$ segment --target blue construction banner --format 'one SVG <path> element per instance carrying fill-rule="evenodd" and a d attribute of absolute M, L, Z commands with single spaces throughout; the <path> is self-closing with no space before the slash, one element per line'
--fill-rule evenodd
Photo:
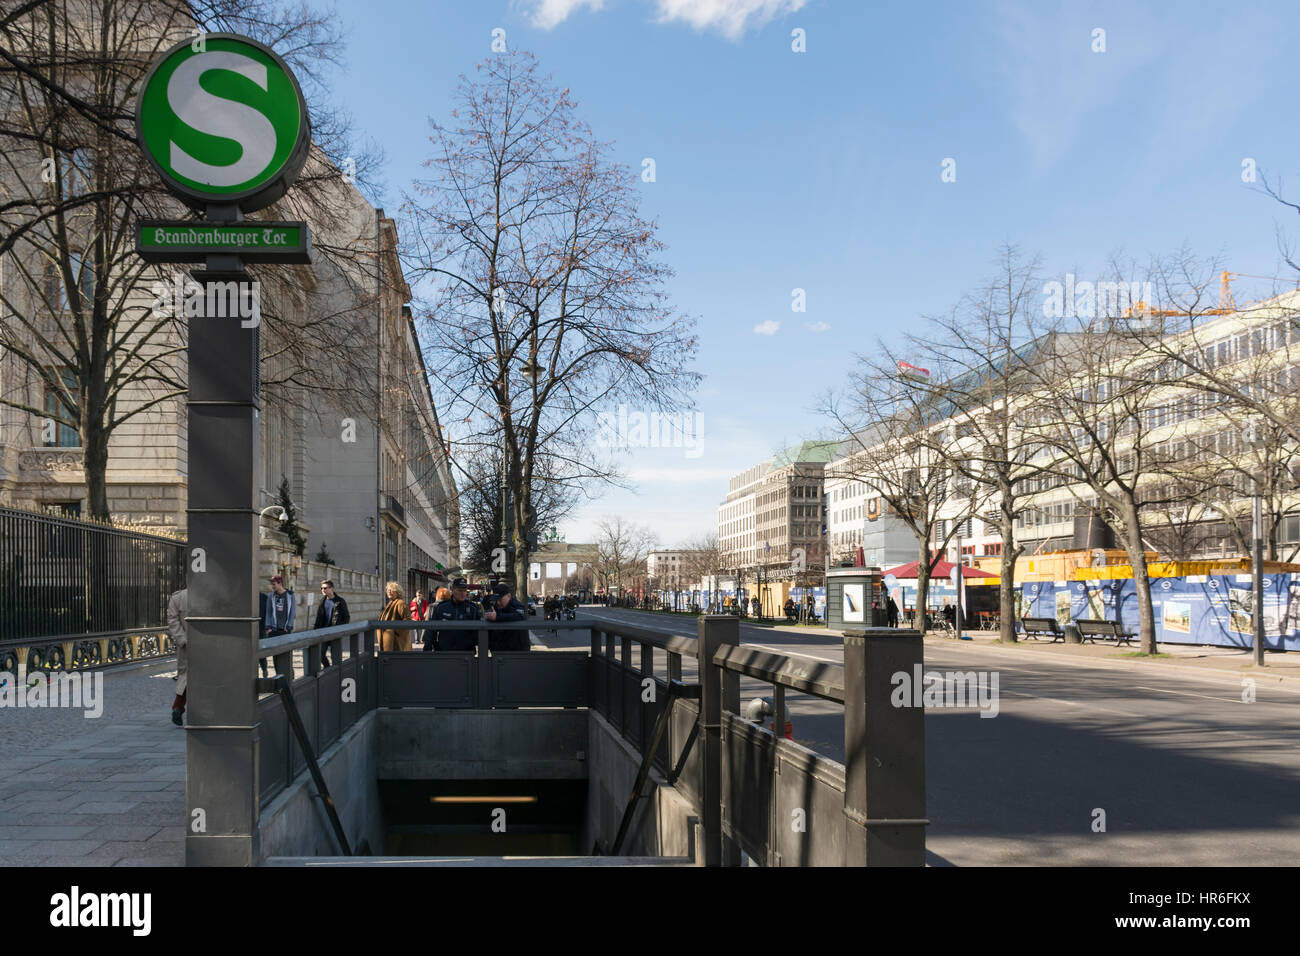
<path fill-rule="evenodd" d="M 1250 573 L 1154 578 L 1150 581 L 1157 642 L 1252 647 L 1255 609 Z M 1052 617 L 1063 625 L 1077 618 L 1109 619 L 1136 633 L 1140 627 L 1136 586 L 1130 578 L 1062 582 L 1026 582 L 1020 587 L 1018 617 Z M 1263 616 L 1266 648 L 1273 650 L 1300 650 L 1300 574 L 1268 574 L 1264 576 Z"/>
<path fill-rule="evenodd" d="M 790 591 L 791 596 L 798 604 L 807 600 L 805 596 L 810 589 L 814 599 L 814 605 L 818 618 L 825 620 L 826 592 L 825 587 L 816 587 L 809 589 L 794 586 Z"/>

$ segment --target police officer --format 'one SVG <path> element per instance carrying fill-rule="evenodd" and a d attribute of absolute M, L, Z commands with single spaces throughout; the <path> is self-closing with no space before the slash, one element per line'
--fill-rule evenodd
<path fill-rule="evenodd" d="M 427 619 L 431 621 L 468 621 L 481 620 L 483 616 L 479 604 L 468 600 L 468 585 L 465 578 L 459 577 L 453 580 L 451 587 L 451 597 L 435 605 Z M 423 650 L 464 651 L 473 651 L 477 642 L 477 633 L 472 630 L 427 631 Z"/>
<path fill-rule="evenodd" d="M 502 582 L 497 585 L 493 593 L 493 604 L 484 616 L 486 621 L 498 623 L 526 621 L 528 616 L 526 607 L 512 597 L 512 589 L 509 584 Z M 491 634 L 490 639 L 490 650 L 495 651 L 527 651 L 531 649 L 527 630 L 511 630 Z"/>

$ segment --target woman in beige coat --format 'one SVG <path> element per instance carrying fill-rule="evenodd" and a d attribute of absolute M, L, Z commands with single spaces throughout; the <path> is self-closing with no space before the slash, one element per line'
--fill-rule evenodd
<path fill-rule="evenodd" d="M 389 581 L 385 588 L 387 602 L 380 617 L 381 621 L 408 620 L 408 606 L 401 587 L 396 581 Z M 383 629 L 378 631 L 379 651 L 410 651 L 412 647 L 411 631 L 403 629 Z"/>

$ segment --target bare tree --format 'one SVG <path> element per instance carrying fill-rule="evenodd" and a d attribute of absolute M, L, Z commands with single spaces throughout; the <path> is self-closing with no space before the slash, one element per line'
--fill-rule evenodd
<path fill-rule="evenodd" d="M 706 578 L 714 578 L 721 572 L 723 564 L 723 556 L 716 531 L 708 531 L 693 538 L 684 543 L 681 565 L 681 576 L 692 585 Z"/>
<path fill-rule="evenodd" d="M 1015 566 L 1024 549 L 1018 538 L 1016 521 L 1028 481 L 1038 470 L 1026 458 L 1018 417 L 1025 404 L 1033 381 L 1029 368 L 1037 360 L 1046 340 L 1037 256 L 1027 260 L 1012 246 L 1004 244 L 997 258 L 998 273 L 978 293 L 967 296 L 950 315 L 930 318 L 920 332 L 906 337 L 906 352 L 932 370 L 931 376 L 914 383 L 937 407 L 948 411 L 948 428 L 919 431 L 931 454 L 944 462 L 954 475 L 953 491 L 971 501 L 966 510 L 996 528 L 1001 541 L 999 596 L 1001 642 L 1015 642 Z"/>
<path fill-rule="evenodd" d="M 75 430 L 82 448 L 90 515 L 108 518 L 106 479 L 109 440 L 117 429 L 140 416 L 155 415 L 184 393 L 185 324 L 168 305 L 178 278 L 143 264 L 134 251 L 135 225 L 141 217 L 176 218 L 183 209 L 162 187 L 134 143 L 134 110 L 140 84 L 155 55 L 200 31 L 231 30 L 278 45 L 308 94 L 317 146 L 295 193 L 267 212 L 271 215 L 307 211 L 314 225 L 332 222 L 333 194 L 343 174 L 328 157 L 347 147 L 346 124 L 323 105 L 322 71 L 335 61 L 340 39 L 330 20 L 304 6 L 290 7 L 272 0 L 30 0 L 0 13 L 0 251 L 6 265 L 6 281 L 0 289 L 0 346 L 27 374 L 0 401 L 52 426 Z M 263 313 L 267 385 L 320 386 L 324 370 L 338 369 L 343 382 L 347 353 L 334 351 L 334 364 L 318 361 L 335 328 L 347 342 L 351 327 L 305 305 L 315 278 L 302 267 L 280 272 Z M 347 164 L 350 172 L 364 177 L 371 162 L 359 149 Z M 331 229 L 323 228 L 315 248 L 329 256 Z M 33 385 L 50 397 L 44 405 L 30 399 Z"/>
<path fill-rule="evenodd" d="M 605 517 L 598 523 L 596 536 L 597 556 L 596 571 L 600 576 L 605 587 L 617 592 L 624 586 L 624 582 L 638 573 L 644 574 L 648 553 L 657 546 L 658 540 L 654 532 L 647 527 L 625 521 L 621 516 Z"/>
<path fill-rule="evenodd" d="M 1131 564 L 1138 602 L 1140 643 L 1145 653 L 1156 653 L 1155 630 L 1147 561 L 1149 515 L 1188 506 L 1187 486 L 1167 480 L 1171 456 L 1166 440 L 1168 422 L 1160 412 L 1170 395 L 1169 383 L 1162 377 L 1157 359 L 1129 330 L 1148 320 L 1138 316 L 1105 316 L 1089 320 L 1079 330 L 1059 334 L 1031 367 L 1036 380 L 1032 408 L 1026 412 L 1026 438 L 1038 451 L 1033 461 L 1047 476 L 1038 480 L 1047 488 L 1065 487 L 1077 504 L 1101 517 L 1121 541 Z"/>
<path fill-rule="evenodd" d="M 502 472 L 501 457 L 473 462 L 464 474 L 464 480 L 459 490 L 462 513 L 462 530 L 464 561 L 467 567 L 483 570 L 497 569 L 496 553 L 500 548 L 503 535 L 503 518 L 501 486 Z M 534 499 L 535 527 L 527 530 L 529 534 L 535 533 L 536 529 L 557 523 L 571 513 L 579 498 L 573 489 L 560 483 L 540 481 Z"/>
<path fill-rule="evenodd" d="M 862 483 L 884 503 L 881 511 L 901 521 L 914 536 L 918 548 L 917 623 L 924 633 L 930 579 L 965 513 L 941 525 L 941 515 L 951 511 L 951 473 L 928 432 L 942 426 L 947 410 L 923 389 L 914 389 L 898 378 L 896 362 L 860 357 L 862 363 L 845 395 L 830 394 L 822 401 L 821 410 L 849 436 L 842 444 L 843 456 L 826 465 L 825 479 L 846 479 Z M 888 355 L 888 348 L 880 342 L 876 355 Z"/>
<path fill-rule="evenodd" d="M 679 406 L 698 377 L 684 369 L 697 348 L 691 322 L 671 309 L 662 286 L 671 273 L 654 259 L 663 247 L 654 237 L 655 225 L 639 217 L 631 172 L 607 160 L 608 150 L 577 117 L 567 90 L 556 90 L 539 77 L 532 56 L 511 51 L 481 65 L 481 79 L 461 79 L 452 128 L 431 121 L 435 178 L 417 184 L 417 196 L 406 203 L 411 225 L 412 263 L 437 288 L 426 326 L 431 344 L 429 367 L 441 390 L 440 405 L 458 425 L 456 440 L 481 452 L 503 449 L 511 500 L 516 581 L 524 586 L 527 566 L 526 528 L 543 459 L 551 459 L 550 479 L 577 486 L 614 480 L 618 472 L 589 442 L 598 403 L 622 399 L 658 410 Z"/>

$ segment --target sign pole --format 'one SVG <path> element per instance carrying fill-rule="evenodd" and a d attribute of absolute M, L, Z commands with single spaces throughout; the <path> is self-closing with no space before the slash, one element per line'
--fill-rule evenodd
<path fill-rule="evenodd" d="M 204 573 L 190 573 L 189 620 L 192 688 L 188 726 L 186 863 L 190 866 L 250 866 L 258 863 L 258 761 L 260 733 L 256 697 L 251 686 L 256 674 L 259 637 L 257 563 L 257 475 L 260 450 L 259 336 L 256 324 L 205 313 L 190 320 L 188 354 L 190 377 L 188 404 L 189 489 L 188 530 L 191 548 L 204 550 Z M 238 256 L 208 255 L 206 270 L 194 274 L 206 295 L 218 283 L 250 281 Z M 208 216 L 213 222 L 240 220 L 237 206 L 209 206 Z"/>
<path fill-rule="evenodd" d="M 264 44 L 235 34 L 214 33 L 183 41 L 157 56 L 141 86 L 136 115 L 137 138 L 142 151 L 168 190 L 207 219 L 172 222 L 149 220 L 138 223 L 137 252 L 146 263 L 204 263 L 176 316 L 188 322 L 188 521 L 189 553 L 187 635 L 189 666 L 186 783 L 186 865 L 249 866 L 259 863 L 259 711 L 256 680 L 259 645 L 257 573 L 260 416 L 259 359 L 260 291 L 245 269 L 246 263 L 311 263 L 310 233 L 304 222 L 244 222 L 243 214 L 265 208 L 283 196 L 299 175 L 311 147 L 310 121 L 300 86 L 283 60 Z M 228 85 L 231 74 L 252 82 Z"/>

